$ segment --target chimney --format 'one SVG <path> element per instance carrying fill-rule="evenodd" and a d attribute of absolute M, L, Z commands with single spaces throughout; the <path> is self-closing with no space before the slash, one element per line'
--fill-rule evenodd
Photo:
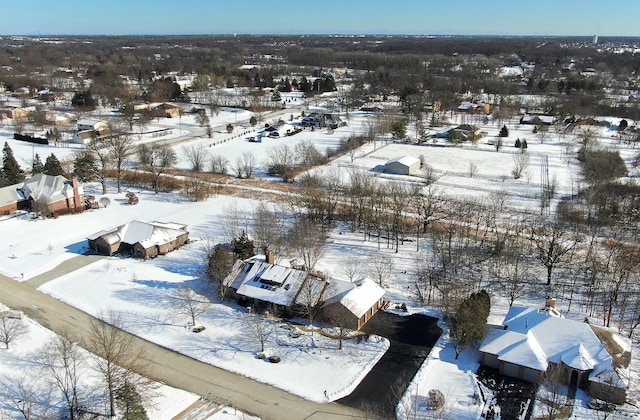
<path fill-rule="evenodd" d="M 79 188 L 77 176 L 73 175 L 71 181 L 72 179 L 72 183 L 74 198 L 74 206 L 75 208 L 82 207 L 82 203 L 80 199 L 79 190 Z"/>
<path fill-rule="evenodd" d="M 545 301 L 545 307 L 554 308 L 556 307 L 556 299 L 554 298 L 547 297 Z"/>
<path fill-rule="evenodd" d="M 275 253 L 272 251 L 267 251 L 265 255 L 266 259 L 266 262 L 269 264 L 275 264 Z"/>

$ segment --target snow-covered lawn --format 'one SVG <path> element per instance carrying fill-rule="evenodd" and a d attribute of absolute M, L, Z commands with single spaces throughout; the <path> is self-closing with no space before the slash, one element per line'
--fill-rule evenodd
<path fill-rule="evenodd" d="M 197 335 L 191 331 L 189 317 L 177 313 L 172 304 L 173 290 L 179 286 L 187 286 L 199 291 L 203 290 L 200 270 L 203 265 L 201 250 L 197 242 L 184 246 L 179 250 L 162 257 L 146 261 L 115 257 L 107 258 L 45 284 L 40 289 L 82 310 L 95 315 L 112 310 L 121 315 L 126 329 L 149 340 L 208 363 L 278 387 L 315 401 L 326 401 L 325 390 L 331 400 L 348 395 L 388 348 L 388 340 L 380 338 L 360 341 L 346 340 L 342 350 L 338 350 L 338 341 L 307 332 L 291 335 L 285 324 L 276 323 L 275 331 L 268 339 L 265 350 L 266 356 L 277 355 L 283 360 L 276 365 L 255 357 L 260 351 L 260 342 L 248 332 L 245 309 L 228 300 L 223 305 L 214 299 L 208 312 L 196 319 L 196 323 L 207 328 Z"/>
<path fill-rule="evenodd" d="M 63 416 L 65 404 L 64 399 L 55 386 L 46 382 L 46 377 L 36 363 L 38 353 L 42 347 L 55 338 L 54 334 L 40 325 L 25 317 L 22 321 L 26 326 L 27 330 L 25 334 L 12 341 L 9 349 L 0 348 L 0 381 L 4 385 L 0 395 L 0 418 L 14 419 L 23 418 L 14 404 L 19 400 L 19 393 L 15 395 L 17 383 L 21 383 L 26 389 L 37 389 L 38 393 L 33 398 L 41 403 L 33 407 L 32 418 L 58 418 Z M 158 384 L 150 400 L 146 401 L 145 408 L 150 419 L 170 419 L 184 410 L 200 398 L 198 395 L 164 385 Z M 80 380 L 79 395 L 81 404 L 91 407 L 104 403 L 98 396 L 97 388 L 100 383 L 100 378 L 91 367 L 92 359 L 83 349 L 84 359 L 87 363 L 79 376 Z"/>

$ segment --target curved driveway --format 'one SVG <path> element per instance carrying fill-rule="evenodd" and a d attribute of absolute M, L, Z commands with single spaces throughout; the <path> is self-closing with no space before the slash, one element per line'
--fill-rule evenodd
<path fill-rule="evenodd" d="M 334 419 L 371 418 L 358 410 L 334 403 L 321 404 L 309 401 L 284 391 L 196 360 L 137 337 L 136 341 L 145 351 L 151 361 L 149 368 L 151 378 L 177 388 L 193 392 L 217 403 L 231 405 L 245 412 L 266 419 Z M 0 274 L 0 301 L 13 309 L 21 310 L 28 316 L 47 328 L 59 334 L 71 335 L 70 339 L 78 341 L 87 336 L 92 316 L 39 291 L 26 282 L 20 283 Z"/>

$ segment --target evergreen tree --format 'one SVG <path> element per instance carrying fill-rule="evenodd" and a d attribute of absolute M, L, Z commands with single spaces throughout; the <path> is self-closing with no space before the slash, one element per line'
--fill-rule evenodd
<path fill-rule="evenodd" d="M 59 161 L 56 156 L 52 153 L 51 155 L 46 158 L 44 166 L 44 173 L 51 176 L 64 175 L 63 169 Z"/>
<path fill-rule="evenodd" d="M 500 131 L 499 134 L 500 137 L 508 137 L 509 135 L 509 131 L 505 124 L 503 126 Z"/>
<path fill-rule="evenodd" d="M 469 298 L 461 302 L 454 316 L 449 320 L 450 328 L 450 337 L 455 340 L 455 358 L 457 359 L 462 350 L 471 346 L 484 336 L 487 320 L 490 310 L 490 298 L 486 291 L 483 290 L 479 292 L 471 294 Z"/>
<path fill-rule="evenodd" d="M 125 380 L 123 384 L 117 389 L 115 395 L 116 403 L 120 412 L 121 419 L 126 420 L 147 420 L 148 418 L 146 411 L 142 403 L 142 398 L 140 394 L 136 389 L 134 385 L 127 380 Z"/>
<path fill-rule="evenodd" d="M 92 95 L 89 91 L 83 91 L 81 92 L 76 92 L 72 98 L 72 106 L 80 108 L 89 109 L 95 109 L 95 102 Z"/>
<path fill-rule="evenodd" d="M 308 92 L 311 90 L 312 86 L 311 84 L 305 76 L 304 75 L 299 83 L 298 88 L 298 89 L 303 92 Z"/>
<path fill-rule="evenodd" d="M 6 141 L 4 144 L 2 155 L 3 153 L 3 163 L 2 167 L 3 181 L 4 185 L 2 186 L 17 184 L 24 180 L 23 172 L 16 160 L 13 154 L 12 150 Z"/>
<path fill-rule="evenodd" d="M 85 150 L 80 152 L 75 156 L 74 163 L 74 172 L 78 179 L 83 182 L 94 181 L 98 179 L 98 175 L 99 171 L 94 156 L 91 152 Z"/>
<path fill-rule="evenodd" d="M 40 155 L 36 153 L 33 160 L 32 165 L 31 174 L 34 175 L 45 172 L 44 171 L 44 166 L 39 156 Z"/>
<path fill-rule="evenodd" d="M 253 240 L 250 239 L 244 230 L 239 237 L 232 240 L 232 247 L 233 251 L 237 256 L 238 258 L 243 260 L 252 257 L 255 253 L 255 248 Z"/>

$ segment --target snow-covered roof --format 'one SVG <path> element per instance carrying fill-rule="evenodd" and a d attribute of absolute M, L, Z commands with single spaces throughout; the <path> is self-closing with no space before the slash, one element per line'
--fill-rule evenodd
<path fill-rule="evenodd" d="M 90 126 L 94 127 L 98 124 L 100 123 L 104 123 L 103 121 L 91 119 L 82 119 L 77 121 L 77 125 L 80 126 Z"/>
<path fill-rule="evenodd" d="M 23 184 L 16 184 L 0 188 L 0 207 L 8 205 L 22 201 L 26 199 L 23 192 L 20 188 Z"/>
<path fill-rule="evenodd" d="M 379 285 L 369 278 L 364 278 L 352 282 L 348 282 L 340 280 L 332 279 L 329 289 L 332 293 L 325 300 L 325 306 L 338 302 L 358 318 L 362 317 L 370 309 L 384 296 L 385 292 Z"/>
<path fill-rule="evenodd" d="M 408 167 L 415 165 L 420 163 L 420 160 L 414 157 L 407 155 L 405 155 L 388 161 L 387 164 L 395 163 L 399 163 Z"/>
<path fill-rule="evenodd" d="M 601 342 L 588 324 L 563 318 L 557 315 L 557 311 L 541 310 L 537 308 L 514 306 L 509 310 L 503 322 L 503 329 L 491 331 L 485 338 L 480 348 L 481 352 L 497 355 L 499 360 L 539 370 L 545 370 L 548 362 L 558 363 L 562 362 L 568 366 L 580 370 L 590 370 L 600 366 L 611 366 L 613 360 Z"/>
<path fill-rule="evenodd" d="M 237 261 L 230 274 L 224 281 L 227 286 L 237 290 L 237 294 L 267 302 L 290 307 L 307 277 L 307 272 L 288 267 L 280 266 L 257 260 Z"/>
<path fill-rule="evenodd" d="M 24 181 L 22 189 L 22 194 L 26 197 L 30 197 L 35 201 L 43 201 L 47 204 L 74 197 L 73 187 L 71 181 L 60 175 L 54 176 L 39 173 Z M 82 190 L 78 192 L 82 195 Z"/>
<path fill-rule="evenodd" d="M 155 221 L 149 222 L 144 222 L 135 220 L 112 229 L 101 231 L 87 237 L 88 240 L 93 240 L 101 238 L 106 242 L 111 245 L 121 242 L 130 245 L 134 245 L 139 242 L 145 249 L 152 246 L 165 244 L 172 241 L 186 232 L 186 225 L 170 222 L 159 222 Z"/>

